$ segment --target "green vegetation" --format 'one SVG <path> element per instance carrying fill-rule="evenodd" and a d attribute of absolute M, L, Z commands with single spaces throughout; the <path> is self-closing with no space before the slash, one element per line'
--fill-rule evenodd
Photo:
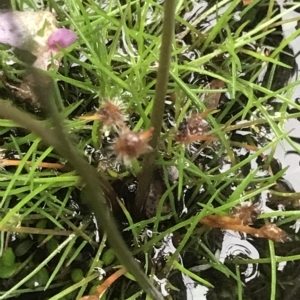
<path fill-rule="evenodd" d="M 295 20 L 281 20 L 290 12 L 300 8 L 300 4 L 291 3 L 281 12 L 275 0 L 257 0 L 245 6 L 241 0 L 200 1 L 206 9 L 190 14 L 199 1 L 176 0 L 174 30 L 172 4 L 166 9 L 156 1 L 113 1 L 47 0 L 42 8 L 39 1 L 11 0 L 13 10 L 54 10 L 60 26 L 74 30 L 79 38 L 71 47 L 61 50 L 64 55 L 58 71 L 52 65 L 46 73 L 26 67 L 20 55 L 15 55 L 7 45 L 0 45 L 1 69 L 0 132 L 2 153 L 0 179 L 0 299 L 20 299 L 28 294 L 31 299 L 78 299 L 86 295 L 109 276 L 119 271 L 119 277 L 100 299 L 151 299 L 160 288 L 154 278 L 167 278 L 168 299 L 185 299 L 185 287 L 182 282 L 182 273 L 209 289 L 208 299 L 279 299 L 296 281 L 300 259 L 299 238 L 290 227 L 299 217 L 298 195 L 280 181 L 286 170 L 280 167 L 274 156 L 275 148 L 286 140 L 298 154 L 300 148 L 283 128 L 286 120 L 300 118 L 300 105 L 290 99 L 300 80 L 290 80 L 295 71 L 294 55 L 288 46 L 300 33 L 298 28 L 289 38 L 282 38 L 281 25 Z M 254 238 L 253 244 L 258 250 L 261 258 L 253 259 L 243 256 L 228 257 L 223 265 L 215 253 L 222 246 L 222 231 L 198 224 L 204 217 L 211 214 L 226 216 L 238 205 L 247 201 L 257 203 L 267 191 L 272 212 L 260 214 L 254 225 L 259 228 L 277 216 L 276 224 L 288 233 L 294 242 L 278 243 L 271 240 Z M 144 150 L 127 165 L 114 154 L 114 144 L 128 129 L 142 136 Z M 119 105 L 125 122 L 109 128 L 101 118 L 91 121 L 80 117 L 94 114 L 105 105 L 105 99 Z M 36 102 L 23 99 L 11 87 L 19 87 L 26 71 L 32 75 Z M 246 283 L 243 273 L 247 264 L 258 264 L 260 276 Z M 171 235 L 175 249 L 164 257 L 159 250 Z M 189 119 L 200 114 L 195 141 L 191 132 Z M 196 265 L 209 265 L 210 269 L 199 271 L 189 270 Z M 62 168 L 41 167 L 42 162 L 61 164 Z M 279 262 L 289 262 L 283 272 L 277 270 Z M 20 157 L 18 165 L 3 163 Z M 285 205 L 285 211 L 277 211 L 278 204 Z M 150 131 L 153 139 L 149 141 L 152 151 L 147 148 Z M 148 275 L 143 276 L 139 268 Z"/>

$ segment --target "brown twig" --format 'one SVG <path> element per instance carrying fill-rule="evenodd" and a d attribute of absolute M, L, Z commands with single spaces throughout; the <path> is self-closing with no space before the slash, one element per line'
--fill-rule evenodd
<path fill-rule="evenodd" d="M 108 277 L 104 282 L 99 285 L 98 286 L 94 294 L 92 295 L 85 296 L 80 298 L 79 300 L 92 300 L 96 299 L 98 300 L 116 280 L 127 272 L 127 270 L 123 267 Z"/>
<path fill-rule="evenodd" d="M 64 165 L 58 163 L 54 163 L 42 162 L 38 164 L 37 167 L 41 168 L 56 169 L 60 169 L 64 168 Z M 15 160 L 4 159 L 0 160 L 0 167 L 15 166 L 19 166 L 21 162 L 20 160 Z M 31 166 L 35 163 L 31 161 L 26 161 L 26 164 L 30 166 Z"/>
<path fill-rule="evenodd" d="M 266 238 L 272 240 L 276 242 L 286 242 L 291 240 L 289 236 L 281 229 L 274 224 L 267 224 L 259 228 L 254 228 L 247 225 L 243 225 L 242 220 L 237 217 L 233 217 L 217 215 L 210 215 L 201 219 L 200 222 L 201 224 L 206 225 L 212 228 L 218 228 L 236 231 L 246 233 L 259 238 Z"/>

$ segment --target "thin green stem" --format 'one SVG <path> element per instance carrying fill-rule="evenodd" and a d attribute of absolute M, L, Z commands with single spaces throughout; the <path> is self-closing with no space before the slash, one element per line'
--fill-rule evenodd
<path fill-rule="evenodd" d="M 165 99 L 167 90 L 172 49 L 172 43 L 174 35 L 175 18 L 176 0 L 166 0 L 164 8 L 164 18 L 162 34 L 162 42 L 160 51 L 159 64 L 157 76 L 154 103 L 151 115 L 151 122 L 154 129 L 152 139 L 149 145 L 155 150 L 146 155 L 143 161 L 142 170 L 139 176 L 139 186 L 136 201 L 136 205 L 139 211 L 143 209 L 145 201 L 149 192 L 155 166 L 155 160 L 158 142 L 162 128 L 163 118 L 165 107 Z"/>

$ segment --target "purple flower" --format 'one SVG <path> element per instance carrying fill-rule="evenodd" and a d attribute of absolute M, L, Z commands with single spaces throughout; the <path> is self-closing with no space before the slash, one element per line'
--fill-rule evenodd
<path fill-rule="evenodd" d="M 53 50 L 57 51 L 59 50 L 57 46 L 58 45 L 62 48 L 66 48 L 76 42 L 78 38 L 74 31 L 64 28 L 59 28 L 49 36 L 47 43 L 50 49 Z"/>

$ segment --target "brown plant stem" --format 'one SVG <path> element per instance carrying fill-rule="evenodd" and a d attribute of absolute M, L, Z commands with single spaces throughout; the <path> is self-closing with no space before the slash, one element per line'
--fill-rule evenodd
<path fill-rule="evenodd" d="M 54 163 L 43 162 L 39 163 L 37 167 L 41 168 L 56 169 L 61 169 L 65 166 L 63 165 L 58 163 Z M 20 160 L 16 160 L 2 159 L 4 160 L 0 160 L 0 167 L 15 166 L 19 166 L 21 161 Z M 28 161 L 26 161 L 26 164 L 30 166 L 32 166 L 34 162 Z"/>
<path fill-rule="evenodd" d="M 150 145 L 155 150 L 147 154 L 146 154 L 143 161 L 142 170 L 138 178 L 139 185 L 136 200 L 136 206 L 140 212 L 143 208 L 149 192 L 155 166 L 155 159 L 157 152 L 157 146 L 162 127 L 165 104 L 165 100 L 169 77 L 169 70 L 171 61 L 172 43 L 174 34 L 176 1 L 174 0 L 165 0 L 164 7 L 164 17 L 162 35 L 162 42 L 160 51 L 159 64 L 157 74 L 154 102 L 153 108 L 151 114 L 151 122 L 154 129 Z"/>
<path fill-rule="evenodd" d="M 98 286 L 94 294 L 92 295 L 85 296 L 80 298 L 79 300 L 89 300 L 100 299 L 107 290 L 116 280 L 127 272 L 127 270 L 123 267 L 121 268 L 111 275 L 103 282 L 99 285 Z"/>
<path fill-rule="evenodd" d="M 274 224 L 266 224 L 262 227 L 258 228 L 251 227 L 247 225 L 243 225 L 243 220 L 237 217 L 224 216 L 218 215 L 208 215 L 200 220 L 200 224 L 206 225 L 212 228 L 218 228 L 240 232 L 246 233 L 259 238 L 266 238 L 276 242 L 286 242 L 291 241 L 290 237 L 288 236 L 286 232 L 281 229 Z"/>

